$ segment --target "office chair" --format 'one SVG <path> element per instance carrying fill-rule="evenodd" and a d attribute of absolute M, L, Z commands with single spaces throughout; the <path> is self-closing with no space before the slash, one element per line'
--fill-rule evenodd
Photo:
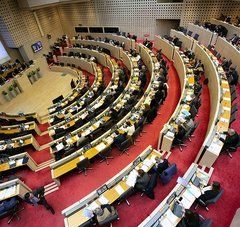
<path fill-rule="evenodd" d="M 127 189 L 127 191 L 126 191 L 122 194 L 120 196 L 117 200 L 117 204 L 119 205 L 122 201 L 125 201 L 129 207 L 130 205 L 130 203 L 127 198 L 132 195 L 135 191 L 133 187 L 129 187 L 131 188 Z"/>
<path fill-rule="evenodd" d="M 195 34 L 193 37 L 193 39 L 195 39 L 197 41 L 199 37 L 199 34 Z"/>
<path fill-rule="evenodd" d="M 198 204 L 196 205 L 194 209 L 196 210 L 197 209 L 199 205 L 203 207 L 208 211 L 209 211 L 208 205 L 213 204 L 215 204 L 221 197 L 224 191 L 225 190 L 221 189 L 217 196 L 212 199 L 205 201 L 205 202 L 201 200 L 198 200 Z"/>
<path fill-rule="evenodd" d="M 236 92 L 236 86 L 235 85 L 231 85 L 230 88 L 230 90 L 231 94 L 235 92 Z"/>
<path fill-rule="evenodd" d="M 141 127 L 140 127 L 136 128 L 136 129 L 132 136 L 134 143 L 135 146 L 135 142 L 139 142 L 139 140 L 137 140 L 137 137 L 140 135 L 141 131 Z"/>
<path fill-rule="evenodd" d="M 10 218 L 7 223 L 10 224 L 14 217 L 16 217 L 18 221 L 19 219 L 20 221 L 20 216 L 17 214 L 23 210 L 25 209 L 23 208 L 19 209 L 18 207 L 19 205 L 19 201 L 14 197 L 7 201 L 8 204 L 6 205 L 11 206 L 5 211 L 1 211 L 0 215 L 0 219 L 2 219 L 6 217 L 9 217 L 10 215 Z"/>
<path fill-rule="evenodd" d="M 168 183 L 177 172 L 177 167 L 175 163 L 173 164 L 161 173 L 160 177 L 161 181 L 164 185 Z"/>
<path fill-rule="evenodd" d="M 124 142 L 123 142 L 120 144 L 116 144 L 117 148 L 121 151 L 120 155 L 124 154 L 124 153 L 128 155 L 130 154 L 127 152 L 127 151 L 132 144 L 133 146 L 133 141 L 132 137 L 127 138 Z"/>
<path fill-rule="evenodd" d="M 203 219 L 202 221 L 200 217 L 200 220 L 199 227 L 211 227 L 212 223 L 212 220 L 210 219 Z"/>
<path fill-rule="evenodd" d="M 233 102 L 237 97 L 237 92 L 236 91 L 232 93 L 231 94 L 231 102 Z"/>
<path fill-rule="evenodd" d="M 98 222 L 99 226 L 103 226 L 109 224 L 111 225 L 109 226 L 112 226 L 112 222 L 118 220 L 119 220 L 119 218 L 117 210 L 113 207 L 111 207 L 111 216 L 100 222 Z"/>
<path fill-rule="evenodd" d="M 230 123 L 230 127 L 232 123 L 236 120 L 237 116 L 237 112 L 235 112 L 231 115 L 230 120 L 230 121 L 229 125 Z"/>
<path fill-rule="evenodd" d="M 108 159 L 113 159 L 113 157 L 107 155 L 111 154 L 110 153 L 112 149 L 111 146 L 106 147 L 103 151 L 102 151 L 98 154 L 102 160 L 100 160 L 100 162 L 101 164 L 104 160 L 108 166 L 109 164 Z"/>
<path fill-rule="evenodd" d="M 188 36 L 190 36 L 194 33 L 193 32 L 189 30 L 187 33 Z"/>
<path fill-rule="evenodd" d="M 89 159 L 87 158 L 85 158 L 77 164 L 77 168 L 79 173 L 84 172 L 85 177 L 87 174 L 87 170 L 92 170 L 92 168 L 88 168 L 88 167 L 90 164 Z"/>
<path fill-rule="evenodd" d="M 235 111 L 236 113 L 238 111 L 238 107 L 236 102 L 233 106 L 232 104 L 231 112 L 231 116 Z"/>

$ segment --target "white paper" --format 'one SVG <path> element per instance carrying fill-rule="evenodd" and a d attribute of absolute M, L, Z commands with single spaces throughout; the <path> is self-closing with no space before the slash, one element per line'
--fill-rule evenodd
<path fill-rule="evenodd" d="M 165 214 L 166 215 L 168 220 L 171 220 L 172 224 L 176 223 L 179 219 L 176 215 L 174 215 L 172 211 L 171 211 L 169 208 Z"/>
<path fill-rule="evenodd" d="M 151 159 L 145 159 L 143 162 L 143 164 L 149 167 L 152 166 L 153 163 Z"/>
<path fill-rule="evenodd" d="M 192 184 L 191 183 L 190 187 L 187 188 L 187 189 L 191 194 L 195 196 L 195 198 L 198 198 L 201 194 L 201 192 L 199 188 Z"/>
<path fill-rule="evenodd" d="M 118 184 L 115 188 L 115 189 L 119 195 L 123 194 L 125 192 L 123 188 L 119 185 Z"/>
<path fill-rule="evenodd" d="M 182 196 L 183 199 L 181 201 L 182 204 L 185 209 L 189 209 L 191 206 L 193 202 L 189 201 L 187 198 L 183 197 Z"/>
<path fill-rule="evenodd" d="M 99 144 L 95 147 L 98 151 L 100 151 L 106 148 L 106 145 L 103 143 L 101 143 Z"/>
<path fill-rule="evenodd" d="M 58 151 L 64 148 L 64 145 L 61 143 L 56 146 L 57 151 Z"/>
<path fill-rule="evenodd" d="M 102 205 L 107 204 L 109 203 L 108 199 L 105 198 L 107 197 L 104 197 L 103 195 L 101 196 L 100 197 L 98 200 Z"/>
<path fill-rule="evenodd" d="M 87 208 L 93 211 L 97 208 L 100 207 L 95 201 L 91 203 Z"/>
<path fill-rule="evenodd" d="M 140 168 L 145 172 L 147 172 L 149 167 L 145 165 L 144 165 Z"/>
<path fill-rule="evenodd" d="M 134 187 L 135 184 L 137 179 L 138 174 L 136 170 L 132 170 L 128 176 L 127 179 L 126 184 L 131 187 Z"/>

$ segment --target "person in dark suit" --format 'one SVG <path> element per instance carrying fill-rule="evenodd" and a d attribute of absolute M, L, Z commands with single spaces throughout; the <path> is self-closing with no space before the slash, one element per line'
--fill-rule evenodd
<path fill-rule="evenodd" d="M 230 147 L 234 147 L 237 146 L 237 145 L 239 141 L 239 137 L 238 133 L 234 130 L 233 129 L 229 129 L 227 133 L 227 136 L 224 142 L 224 146 L 223 146 L 222 150 L 225 150 Z"/>
<path fill-rule="evenodd" d="M 197 202 L 199 203 L 201 201 L 205 203 L 208 200 L 212 199 L 216 197 L 220 191 L 221 187 L 219 182 L 213 182 L 212 186 L 208 186 L 203 188 L 202 190 L 202 194 L 197 198 Z"/>
<path fill-rule="evenodd" d="M 185 212 L 185 214 L 181 221 L 177 226 L 178 227 L 199 227 L 200 225 L 200 219 L 199 214 L 188 209 L 186 209 Z"/>
<path fill-rule="evenodd" d="M 128 133 L 121 134 L 117 131 L 114 133 L 116 133 L 116 137 L 114 139 L 114 143 L 115 145 L 119 145 L 126 140 L 126 134 Z"/>
<path fill-rule="evenodd" d="M 158 157 L 155 158 L 156 163 L 153 167 L 153 171 L 157 173 L 159 175 L 165 170 L 169 167 L 169 163 L 167 159 L 162 159 Z"/>
<path fill-rule="evenodd" d="M 18 201 L 16 197 L 12 197 L 14 198 L 6 199 L 8 200 L 1 201 L 0 206 L 0 215 L 5 213 L 5 212 L 9 211 L 15 207 Z"/>
<path fill-rule="evenodd" d="M 135 188 L 140 191 L 142 191 L 146 190 L 148 185 L 150 181 L 150 175 L 149 177 L 148 173 L 145 172 L 141 169 L 139 169 L 138 172 L 138 176 L 136 181 Z"/>
<path fill-rule="evenodd" d="M 44 196 L 45 189 L 43 188 L 45 187 L 41 187 L 31 192 L 26 193 L 24 196 L 24 200 L 28 203 L 34 205 L 32 206 L 42 205 L 53 214 L 55 214 L 55 212 L 53 208 L 49 205 Z"/>

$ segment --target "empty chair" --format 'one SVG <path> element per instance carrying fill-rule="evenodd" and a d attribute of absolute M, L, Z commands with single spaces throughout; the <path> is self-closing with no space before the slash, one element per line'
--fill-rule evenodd
<path fill-rule="evenodd" d="M 233 113 L 230 118 L 230 125 L 236 120 L 237 116 L 237 111 Z"/>
<path fill-rule="evenodd" d="M 235 92 L 236 92 L 236 86 L 235 85 L 231 85 L 230 88 L 230 90 L 231 94 Z"/>
<path fill-rule="evenodd" d="M 18 206 L 19 206 L 19 202 L 16 197 L 14 197 L 8 200 L 3 201 L 0 208 L 0 219 L 2 219 L 6 217 L 10 217 L 9 221 L 8 219 L 8 223 L 9 225 L 15 216 L 18 220 L 20 220 L 20 216 L 19 218 L 18 213 L 25 209 L 23 208 L 19 209 Z"/>
<path fill-rule="evenodd" d="M 231 112 L 231 116 L 234 112 L 238 111 L 238 107 L 236 102 L 233 106 L 232 104 Z"/>
<path fill-rule="evenodd" d="M 193 32 L 189 30 L 187 33 L 188 36 L 190 36 L 194 33 Z"/>
<path fill-rule="evenodd" d="M 133 187 L 130 187 L 130 188 L 125 191 L 125 192 L 121 194 L 117 201 L 118 205 L 119 204 L 123 201 L 125 201 L 129 207 L 130 205 L 130 204 L 127 198 L 133 194 L 135 192 Z"/>
<path fill-rule="evenodd" d="M 237 97 L 237 92 L 236 91 L 232 93 L 231 96 L 231 102 L 233 102 Z"/>
<path fill-rule="evenodd" d="M 127 151 L 130 146 L 133 145 L 133 141 L 132 137 L 127 138 L 124 142 L 123 142 L 120 144 L 116 144 L 117 148 L 121 151 L 121 154 L 120 155 L 124 154 L 124 153 L 128 155 L 130 154 L 127 152 Z"/>
<path fill-rule="evenodd" d="M 192 37 L 196 40 L 198 40 L 199 36 L 199 34 L 196 34 Z"/>
<path fill-rule="evenodd" d="M 177 172 L 177 167 L 175 163 L 171 165 L 170 164 L 170 168 L 169 166 L 166 170 L 164 170 L 160 176 L 161 181 L 163 184 L 167 184 Z"/>
<path fill-rule="evenodd" d="M 84 172 L 85 177 L 87 174 L 87 170 L 92 170 L 92 168 L 88 168 L 90 164 L 89 160 L 88 158 L 84 158 L 84 159 L 80 161 L 77 165 L 77 170 L 78 168 L 79 173 Z"/>
<path fill-rule="evenodd" d="M 107 147 L 98 154 L 99 155 L 101 159 L 100 163 L 104 161 L 105 161 L 108 166 L 109 164 L 108 159 L 113 159 L 113 157 L 107 155 L 111 154 L 110 153 L 112 148 L 110 147 L 112 146 L 109 146 Z"/>

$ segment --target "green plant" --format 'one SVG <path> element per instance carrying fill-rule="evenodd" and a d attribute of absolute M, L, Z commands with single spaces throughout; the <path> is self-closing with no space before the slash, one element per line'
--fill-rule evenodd
<path fill-rule="evenodd" d="M 32 71 L 31 74 L 32 76 L 35 75 L 35 71 Z"/>
<path fill-rule="evenodd" d="M 7 95 L 7 92 L 6 91 L 2 91 L 3 96 L 4 95 Z"/>
<path fill-rule="evenodd" d="M 28 73 L 27 76 L 29 79 L 31 77 L 31 73 Z"/>
<path fill-rule="evenodd" d="M 13 85 L 14 88 L 17 88 L 18 86 L 16 82 L 14 82 Z"/>
<path fill-rule="evenodd" d="M 39 72 L 40 70 L 39 66 L 36 70 Z"/>
<path fill-rule="evenodd" d="M 11 91 L 13 91 L 13 86 L 11 86 L 13 85 L 9 86 L 8 90 Z"/>

